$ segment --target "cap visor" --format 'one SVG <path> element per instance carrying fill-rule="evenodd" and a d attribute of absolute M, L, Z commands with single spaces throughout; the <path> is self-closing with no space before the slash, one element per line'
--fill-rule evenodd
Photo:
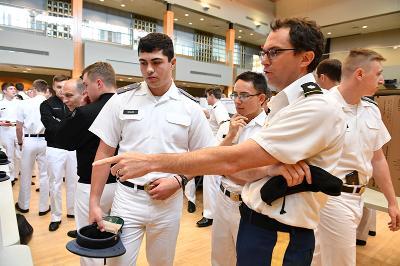
<path fill-rule="evenodd" d="M 91 249 L 83 247 L 77 244 L 76 240 L 73 240 L 67 243 L 66 247 L 68 251 L 77 255 L 85 257 L 94 258 L 110 258 L 120 256 L 124 254 L 125 254 L 126 250 L 120 239 L 119 240 L 114 246 L 108 248 L 100 249 Z"/>

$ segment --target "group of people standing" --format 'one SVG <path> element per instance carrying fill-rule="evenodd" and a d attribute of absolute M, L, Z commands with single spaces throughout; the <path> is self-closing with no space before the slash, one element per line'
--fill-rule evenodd
<path fill-rule="evenodd" d="M 116 90 L 115 73 L 109 63 L 97 62 L 84 69 L 81 78 L 52 82 L 61 86 L 58 94 L 46 100 L 44 86 L 37 80 L 33 85 L 38 94 L 27 107 L 20 108 L 16 117 L 18 146 L 31 157 L 48 156 L 47 162 L 58 166 L 46 166 L 50 181 L 50 193 L 58 191 L 63 176 L 77 179 L 74 207 L 68 207 L 67 215 L 74 215 L 77 229 L 95 221 L 100 229 L 104 228 L 102 217 L 107 214 L 119 216 L 125 220 L 121 238 L 127 252 L 122 256 L 109 259 L 109 265 L 136 265 L 139 249 L 145 233 L 147 260 L 150 265 L 173 265 L 183 203 L 183 190 L 193 185 L 193 176 L 204 175 L 204 192 L 205 210 L 198 226 L 212 225 L 211 265 L 355 265 L 356 230 L 362 215 L 362 194 L 369 179 L 373 176 L 388 201 L 390 221 L 389 228 L 394 231 L 400 229 L 400 215 L 382 146 L 391 139 L 375 103 L 364 96 L 372 96 L 383 81 L 382 56 L 370 49 L 352 49 L 342 64 L 341 81 L 327 91 L 318 85 L 312 72 L 317 68 L 323 52 L 323 35 L 316 23 L 307 19 L 290 18 L 275 20 L 260 54 L 265 73 L 244 72 L 236 77 L 231 97 L 234 101 L 237 113 L 232 118 L 220 111 L 219 94 L 212 90 L 207 92 L 207 100 L 212 107 L 209 122 L 200 106 L 174 84 L 172 73 L 176 64 L 172 40 L 166 34 L 152 33 L 140 39 L 138 47 L 139 65 L 144 81 Z M 318 166 L 343 181 L 340 196 L 328 196 L 320 192 L 307 191 L 284 196 L 270 204 L 263 201 L 260 191 L 272 177 L 282 175 L 289 186 L 310 183 L 320 178 L 310 172 L 310 165 Z M 57 196 L 52 201 L 50 231 L 57 229 L 62 221 Z M 23 212 L 29 210 L 29 191 L 25 197 L 21 193 L 15 208 Z M 22 193 L 29 187 L 31 174 L 21 172 Z M 81 265 L 101 265 L 104 261 L 81 257 Z M 49 192 L 48 178 L 42 177 L 39 192 Z M 44 195 L 39 209 L 42 214 L 48 210 Z M 322 87 L 326 74 L 316 71 Z M 41 118 L 41 126 L 29 121 Z M 271 87 L 278 93 L 271 99 Z M 208 205 L 214 211 L 207 213 Z M 77 168 L 77 173 L 68 170 Z M 33 111 L 39 109 L 39 116 Z"/>

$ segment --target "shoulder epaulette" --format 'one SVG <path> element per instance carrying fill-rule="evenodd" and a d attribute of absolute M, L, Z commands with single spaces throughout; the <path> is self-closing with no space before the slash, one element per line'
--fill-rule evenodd
<path fill-rule="evenodd" d="M 368 97 L 364 96 L 360 98 L 362 99 L 360 100 L 366 101 L 375 105 L 378 106 L 377 102 L 376 102 Z"/>
<path fill-rule="evenodd" d="M 323 94 L 322 90 L 321 89 L 317 83 L 313 82 L 310 82 L 306 83 L 301 85 L 301 86 L 303 89 L 305 97 L 307 97 L 314 94 Z"/>
<path fill-rule="evenodd" d="M 178 88 L 180 92 L 181 93 L 188 98 L 193 101 L 197 103 L 200 103 L 200 101 L 198 100 L 193 96 L 184 90 L 180 88 Z"/>
<path fill-rule="evenodd" d="M 141 83 L 134 83 L 117 89 L 117 94 L 121 94 L 132 90 L 139 89 L 141 87 Z"/>

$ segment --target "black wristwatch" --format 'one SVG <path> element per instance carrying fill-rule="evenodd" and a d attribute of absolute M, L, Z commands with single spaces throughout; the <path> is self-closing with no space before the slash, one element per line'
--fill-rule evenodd
<path fill-rule="evenodd" d="M 184 175 L 179 174 L 179 175 L 181 178 L 182 188 L 184 189 L 188 182 L 188 178 Z"/>

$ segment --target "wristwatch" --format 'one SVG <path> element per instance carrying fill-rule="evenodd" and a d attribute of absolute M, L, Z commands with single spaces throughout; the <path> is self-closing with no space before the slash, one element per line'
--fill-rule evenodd
<path fill-rule="evenodd" d="M 182 188 L 184 189 L 188 182 L 188 178 L 184 175 L 179 174 L 180 178 L 181 176 Z"/>

